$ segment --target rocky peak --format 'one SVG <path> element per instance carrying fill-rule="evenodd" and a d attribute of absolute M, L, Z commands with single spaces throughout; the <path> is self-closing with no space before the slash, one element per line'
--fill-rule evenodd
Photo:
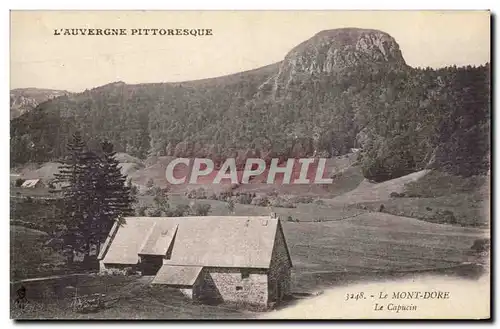
<path fill-rule="evenodd" d="M 292 49 L 286 56 L 281 65 L 277 74 L 266 83 L 271 84 L 275 94 L 280 90 L 287 87 L 295 78 L 306 78 L 316 74 L 335 74 L 361 64 L 377 64 L 393 66 L 402 66 L 406 65 L 398 44 L 393 37 L 386 33 L 378 30 L 353 28 L 340 28 L 342 29 L 326 30 L 318 33 L 311 38 Z"/>

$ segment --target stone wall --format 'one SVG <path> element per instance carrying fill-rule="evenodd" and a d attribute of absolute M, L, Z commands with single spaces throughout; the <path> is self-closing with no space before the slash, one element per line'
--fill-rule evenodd
<path fill-rule="evenodd" d="M 99 262 L 99 270 L 101 274 L 114 275 L 122 275 L 141 274 L 140 269 L 138 265 L 122 264 L 105 264 L 101 259 Z"/>
<path fill-rule="evenodd" d="M 285 297 L 291 294 L 291 289 L 290 285 L 291 279 L 291 264 L 286 246 L 285 238 L 280 224 L 279 224 L 272 255 L 268 279 L 268 294 L 270 303 L 278 303 Z"/>
<path fill-rule="evenodd" d="M 203 285 L 200 294 L 200 299 L 223 302 L 230 302 L 240 304 L 259 305 L 267 306 L 268 297 L 267 294 L 267 275 L 265 270 L 258 269 L 236 268 L 206 268 L 203 272 Z"/>

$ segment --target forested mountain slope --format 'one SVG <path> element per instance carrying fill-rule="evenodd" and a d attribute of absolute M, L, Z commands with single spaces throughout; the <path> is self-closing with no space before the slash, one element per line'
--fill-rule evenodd
<path fill-rule="evenodd" d="M 65 95 L 41 104 L 34 110 L 11 121 L 11 165 L 58 160 L 64 153 L 67 141 L 75 130 L 81 130 L 90 147 L 95 147 L 101 139 L 107 139 L 115 145 L 115 149 L 142 158 L 152 155 L 161 155 L 210 157 L 219 162 L 227 157 L 237 156 L 241 164 L 247 156 L 274 157 L 330 156 L 345 154 L 353 147 L 362 148 L 361 160 L 364 176 L 379 182 L 429 167 L 442 168 L 449 172 L 466 176 L 485 173 L 489 166 L 490 102 L 490 66 L 432 69 L 413 68 L 406 65 L 398 44 L 391 36 L 381 31 L 351 28 L 323 31 L 291 50 L 281 62 L 258 69 L 222 77 L 181 83 L 164 83 L 129 85 L 121 82 L 113 83 L 77 94 Z"/>

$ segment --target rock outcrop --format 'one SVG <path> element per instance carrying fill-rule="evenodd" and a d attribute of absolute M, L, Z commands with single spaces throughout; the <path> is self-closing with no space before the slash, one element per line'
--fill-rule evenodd
<path fill-rule="evenodd" d="M 328 30 L 320 32 L 308 40 L 300 44 L 290 51 L 282 62 L 276 75 L 265 83 L 261 89 L 272 89 L 274 96 L 281 95 L 293 81 L 310 77 L 315 75 L 330 74 L 339 74 L 345 70 L 360 65 L 379 65 L 393 67 L 401 67 L 406 65 L 398 44 L 393 37 L 386 33 L 378 30 L 353 28 L 344 28 L 340 29 Z"/>
<path fill-rule="evenodd" d="M 66 91 L 58 90 L 43 89 L 33 88 L 25 88 L 21 89 L 14 89 L 10 91 L 10 118 L 11 120 L 28 112 L 35 108 L 40 104 L 51 99 L 55 98 L 60 96 L 70 94 Z"/>

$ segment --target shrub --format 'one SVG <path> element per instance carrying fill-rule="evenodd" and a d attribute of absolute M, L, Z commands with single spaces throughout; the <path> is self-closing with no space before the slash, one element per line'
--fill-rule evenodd
<path fill-rule="evenodd" d="M 440 211 L 442 210 L 436 210 L 434 216 L 434 222 L 440 223 L 455 224 L 457 223 L 457 220 L 452 211 L 448 210 Z"/>
<path fill-rule="evenodd" d="M 17 178 L 19 179 L 16 179 L 15 184 L 16 187 L 21 187 L 22 185 L 25 181 L 25 180 L 21 178 Z"/>
<path fill-rule="evenodd" d="M 233 199 L 229 199 L 227 202 L 227 207 L 230 213 L 233 213 L 235 208 L 235 203 Z"/>
<path fill-rule="evenodd" d="M 211 205 L 209 204 L 195 204 L 191 207 L 192 213 L 193 215 L 198 216 L 207 216 L 209 213 L 211 209 Z"/>
<path fill-rule="evenodd" d="M 236 201 L 237 203 L 244 204 L 251 204 L 252 200 L 252 195 L 248 193 L 241 193 L 241 194 L 237 196 Z"/>
<path fill-rule="evenodd" d="M 146 186 L 148 189 L 153 187 L 154 185 L 154 183 L 153 178 L 152 180 L 151 178 L 147 181 Z"/>
<path fill-rule="evenodd" d="M 191 210 L 190 206 L 188 205 L 178 204 L 175 209 L 170 211 L 169 214 L 170 217 L 181 217 L 186 216 L 190 214 Z"/>
<path fill-rule="evenodd" d="M 287 219 L 288 222 L 294 222 L 293 217 L 292 216 L 288 216 Z"/>
<path fill-rule="evenodd" d="M 130 195 L 133 196 L 133 197 L 138 195 L 139 194 L 139 190 L 137 186 L 135 185 L 131 185 L 130 188 Z"/>
<path fill-rule="evenodd" d="M 146 216 L 151 217 L 161 217 L 162 215 L 162 211 L 160 209 L 156 208 L 147 208 L 147 210 L 145 212 Z"/>
<path fill-rule="evenodd" d="M 325 205 L 324 201 L 320 199 L 318 199 L 313 202 L 317 205 Z"/>
<path fill-rule="evenodd" d="M 477 252 L 481 252 L 488 251 L 490 248 L 490 239 L 486 238 L 482 238 L 484 239 L 476 239 L 471 247 L 472 250 Z"/>
<path fill-rule="evenodd" d="M 453 212 L 449 210 L 446 210 L 442 212 L 442 216 L 444 223 L 455 224 L 457 223 L 457 221 L 456 217 L 455 217 Z"/>
<path fill-rule="evenodd" d="M 291 201 L 278 197 L 277 197 L 270 200 L 270 205 L 275 207 L 288 208 L 296 208 L 296 205 L 291 202 Z"/>
<path fill-rule="evenodd" d="M 265 207 L 269 205 L 269 199 L 265 196 L 257 196 L 253 198 L 251 203 L 252 205 L 261 206 Z"/>
<path fill-rule="evenodd" d="M 217 200 L 218 198 L 218 197 L 215 193 L 211 193 L 208 197 L 208 199 L 213 200 Z"/>
<path fill-rule="evenodd" d="M 219 201 L 226 201 L 232 197 L 233 195 L 234 194 L 230 191 L 226 192 L 222 192 L 217 196 L 219 197 L 217 197 Z"/>
<path fill-rule="evenodd" d="M 135 210 L 137 216 L 146 216 L 146 210 L 149 208 L 146 206 L 140 206 L 136 208 L 136 212 Z"/>
<path fill-rule="evenodd" d="M 207 198 L 205 189 L 201 187 L 200 188 L 192 190 L 189 191 L 186 196 L 191 199 L 205 199 Z"/>

